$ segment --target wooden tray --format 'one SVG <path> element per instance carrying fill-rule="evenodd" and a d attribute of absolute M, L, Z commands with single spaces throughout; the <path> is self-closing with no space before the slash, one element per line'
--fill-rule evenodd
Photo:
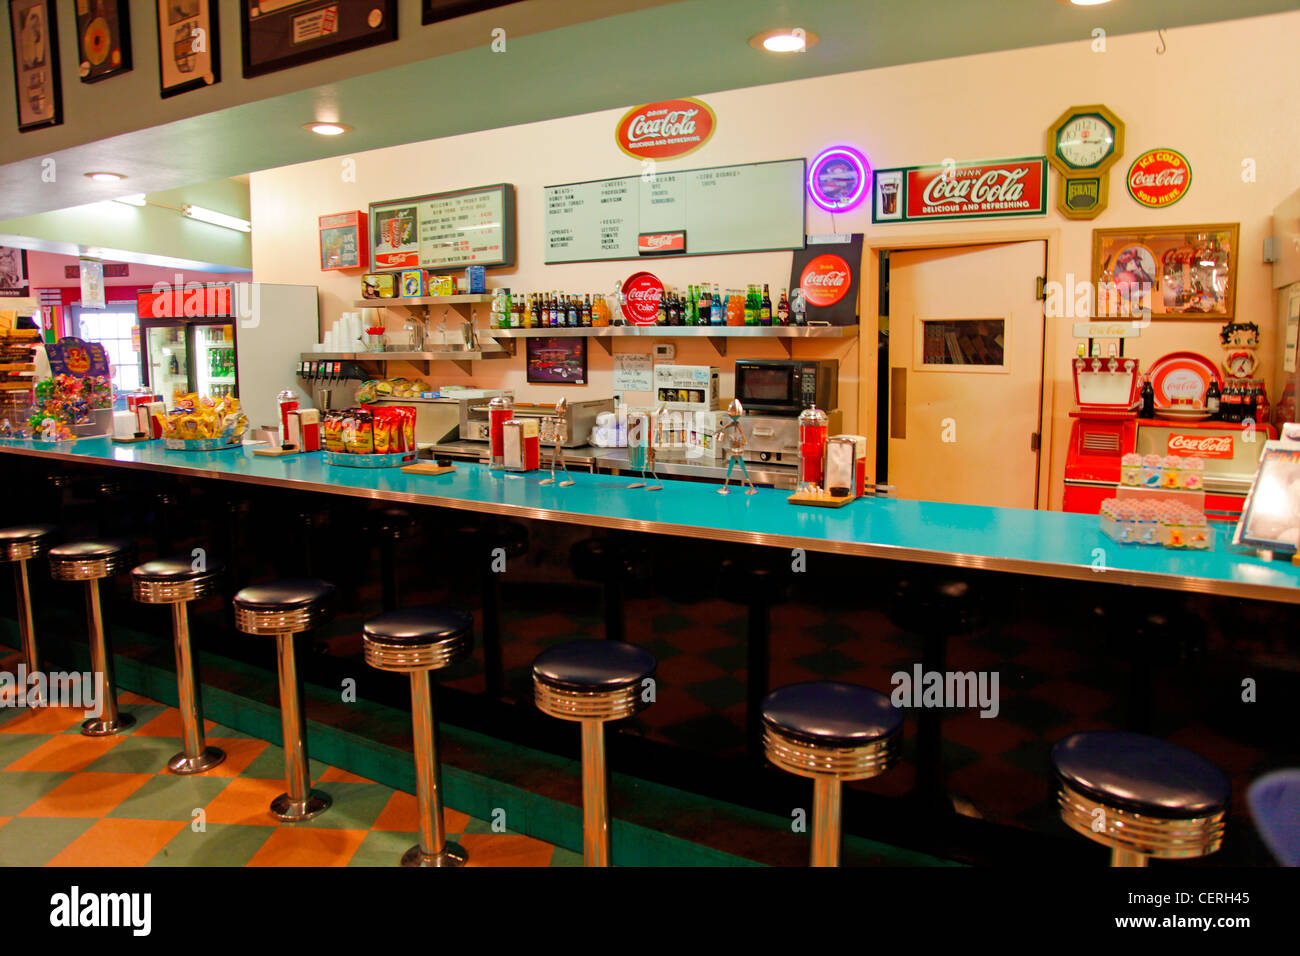
<path fill-rule="evenodd" d="M 304 452 L 298 447 L 288 450 L 281 448 L 256 448 L 251 451 L 253 455 L 265 457 L 280 457 L 296 455 Z"/>
<path fill-rule="evenodd" d="M 421 462 L 405 466 L 400 469 L 403 473 L 435 476 L 450 473 L 457 470 L 455 463 L 449 466 L 440 466 L 433 462 Z"/>
<path fill-rule="evenodd" d="M 111 439 L 113 443 L 125 444 L 134 443 L 141 443 L 154 440 L 147 436 L 139 437 L 119 437 L 115 436 Z"/>
<path fill-rule="evenodd" d="M 788 496 L 787 501 L 793 504 L 821 507 L 836 508 L 842 507 L 856 500 L 857 496 L 830 496 L 816 497 L 800 493 L 796 493 Z"/>

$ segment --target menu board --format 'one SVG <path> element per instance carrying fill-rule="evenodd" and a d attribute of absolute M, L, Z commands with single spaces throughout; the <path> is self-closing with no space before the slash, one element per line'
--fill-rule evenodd
<path fill-rule="evenodd" d="M 545 259 L 546 264 L 641 258 L 656 254 L 654 237 L 685 232 L 685 255 L 755 252 L 804 248 L 805 227 L 804 159 L 796 159 L 634 176 L 545 187 L 544 205 Z"/>
<path fill-rule="evenodd" d="M 378 272 L 413 268 L 447 271 L 472 265 L 493 266 L 515 264 L 515 197 L 513 184 L 498 184 L 490 186 L 373 203 L 368 206 L 371 234 L 372 268 Z"/>

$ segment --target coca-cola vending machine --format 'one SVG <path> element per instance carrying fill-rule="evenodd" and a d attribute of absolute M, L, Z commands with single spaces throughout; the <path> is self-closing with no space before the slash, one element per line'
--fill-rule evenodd
<path fill-rule="evenodd" d="M 1216 364 L 1199 354 L 1184 352 L 1166 355 L 1152 364 L 1149 374 L 1154 392 L 1154 417 L 1140 418 L 1139 392 L 1143 378 L 1134 358 L 1092 356 L 1075 358 L 1073 367 L 1078 410 L 1069 414 L 1074 419 L 1064 472 L 1063 509 L 1068 512 L 1097 514 L 1104 499 L 1115 497 L 1120 482 L 1122 459 L 1127 454 L 1204 459 L 1205 514 L 1210 520 L 1237 521 L 1249 490 L 1266 440 L 1277 436 L 1272 425 L 1213 421 L 1204 403 L 1212 376 L 1221 380 Z"/>

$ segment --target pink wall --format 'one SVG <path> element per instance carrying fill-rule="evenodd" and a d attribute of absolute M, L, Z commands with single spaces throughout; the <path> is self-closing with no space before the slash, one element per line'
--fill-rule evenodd
<path fill-rule="evenodd" d="M 78 257 L 29 250 L 27 254 L 29 281 L 33 290 L 44 288 L 79 288 L 78 280 L 65 278 L 64 266 L 77 266 Z M 123 278 L 105 278 L 105 286 L 141 286 L 150 287 L 157 282 L 176 283 L 177 270 L 168 269 L 131 263 L 128 267 L 128 276 Z M 246 281 L 250 278 L 249 274 L 221 274 L 194 271 L 178 273 L 183 276 L 182 283 L 195 282 L 203 283 L 208 282 Z"/>

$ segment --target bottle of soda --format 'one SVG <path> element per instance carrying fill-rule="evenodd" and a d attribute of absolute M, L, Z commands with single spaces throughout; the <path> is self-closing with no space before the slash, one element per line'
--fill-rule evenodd
<path fill-rule="evenodd" d="M 676 292 L 669 292 L 668 315 L 668 324 L 672 326 L 679 326 L 683 324 L 680 298 Z"/>
<path fill-rule="evenodd" d="M 762 297 L 760 301 L 759 321 L 762 326 L 772 326 L 772 304 L 768 284 L 764 283 Z"/>
<path fill-rule="evenodd" d="M 747 288 L 744 307 L 744 325 L 749 326 L 754 326 L 758 324 L 758 310 L 759 306 L 754 285 L 750 284 Z"/>
<path fill-rule="evenodd" d="M 781 326 L 788 326 L 790 323 L 790 307 L 787 294 L 787 290 L 783 288 L 777 310 L 777 323 Z"/>
<path fill-rule="evenodd" d="M 1139 417 L 1146 419 L 1154 418 L 1155 412 L 1154 397 L 1154 391 L 1149 374 L 1145 374 L 1143 384 L 1140 393 L 1140 408 Z"/>
<path fill-rule="evenodd" d="M 656 324 L 659 325 L 668 325 L 668 314 L 667 291 L 660 294 Z"/>
<path fill-rule="evenodd" d="M 701 290 L 698 308 L 698 314 L 699 324 L 704 325 L 711 325 L 712 299 L 710 287 L 706 284 L 701 286 Z"/>
<path fill-rule="evenodd" d="M 1210 413 L 1211 419 L 1218 420 L 1220 415 L 1222 392 L 1218 383 L 1217 379 L 1212 378 L 1207 390 L 1205 400 L 1206 411 Z"/>
<path fill-rule="evenodd" d="M 594 324 L 592 320 L 593 316 L 591 294 L 586 294 L 583 304 L 582 313 L 582 327 L 590 327 Z"/>
<path fill-rule="evenodd" d="M 1257 398 L 1257 422 L 1261 424 L 1266 424 L 1270 421 L 1271 415 L 1271 409 L 1267 395 L 1266 386 L 1263 380 L 1256 381 L 1257 390 L 1256 394 Z"/>
<path fill-rule="evenodd" d="M 1241 421 L 1238 415 L 1240 407 L 1239 396 L 1236 381 L 1228 383 L 1221 400 L 1221 420 L 1232 423 Z"/>

